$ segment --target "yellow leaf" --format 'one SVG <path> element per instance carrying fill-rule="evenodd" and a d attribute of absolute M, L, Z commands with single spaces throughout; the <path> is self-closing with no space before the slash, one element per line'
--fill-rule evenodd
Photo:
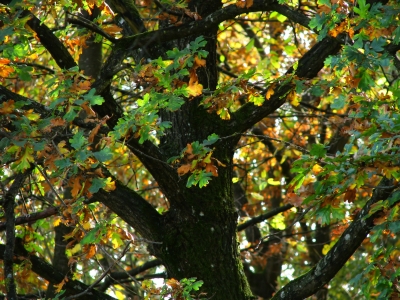
<path fill-rule="evenodd" d="M 190 72 L 190 76 L 189 83 L 187 88 L 189 95 L 194 97 L 198 96 L 202 94 L 203 87 L 202 85 L 198 83 L 198 80 L 196 72 L 194 69 L 191 69 Z"/>
<path fill-rule="evenodd" d="M 115 182 L 114 180 L 113 182 L 111 177 L 108 177 L 106 180 L 106 185 L 103 189 L 108 192 L 115 190 L 116 186 L 115 187 Z"/>
<path fill-rule="evenodd" d="M 271 185 L 276 186 L 281 184 L 281 182 L 273 179 L 274 178 L 268 178 L 267 183 Z"/>
<path fill-rule="evenodd" d="M 72 255 L 80 251 L 81 251 L 81 245 L 78 243 L 71 249 L 70 250 L 71 255 Z"/>
<path fill-rule="evenodd" d="M 298 106 L 300 102 L 300 98 L 297 95 L 295 91 L 296 90 L 293 90 L 288 94 L 287 99 L 289 100 L 290 104 L 296 107 Z"/>
<path fill-rule="evenodd" d="M 60 217 L 56 217 L 54 221 L 53 222 L 53 226 L 56 227 L 61 223 L 61 218 Z"/>
<path fill-rule="evenodd" d="M 91 226 L 90 222 L 86 222 L 82 224 L 82 226 L 85 230 L 89 230 L 91 227 Z"/>
<path fill-rule="evenodd" d="M 227 108 L 223 108 L 219 110 L 218 109 L 217 114 L 220 115 L 221 119 L 226 120 L 230 120 L 230 116 L 229 112 Z"/>
<path fill-rule="evenodd" d="M 197 82 L 189 82 L 189 86 L 187 88 L 189 95 L 194 97 L 198 96 L 202 94 L 203 86 L 196 81 Z"/>
<path fill-rule="evenodd" d="M 251 192 L 251 195 L 254 199 L 262 201 L 263 199 L 264 201 L 264 198 L 261 194 L 253 192 Z"/>
<path fill-rule="evenodd" d="M 315 175 L 317 175 L 323 171 L 323 168 L 318 164 L 317 164 L 313 166 L 312 170 Z"/>

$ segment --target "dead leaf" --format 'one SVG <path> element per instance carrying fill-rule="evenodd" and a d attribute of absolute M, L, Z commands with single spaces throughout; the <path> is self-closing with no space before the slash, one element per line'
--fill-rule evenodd
<path fill-rule="evenodd" d="M 218 171 L 217 167 L 213 164 L 212 163 L 208 163 L 206 166 L 206 169 L 205 167 L 206 172 L 211 172 L 214 177 L 218 177 Z"/>
<path fill-rule="evenodd" d="M 177 171 L 179 176 L 182 176 L 186 174 L 190 171 L 191 165 L 192 164 L 186 164 L 181 166 L 180 166 Z"/>
<path fill-rule="evenodd" d="M 288 192 L 286 195 L 285 202 L 294 205 L 296 207 L 300 207 L 303 201 L 303 198 L 298 196 L 297 194 L 292 192 Z"/>
<path fill-rule="evenodd" d="M 344 201 L 346 201 L 350 203 L 354 202 L 354 201 L 356 197 L 356 189 L 347 189 L 347 190 L 344 197 Z"/>

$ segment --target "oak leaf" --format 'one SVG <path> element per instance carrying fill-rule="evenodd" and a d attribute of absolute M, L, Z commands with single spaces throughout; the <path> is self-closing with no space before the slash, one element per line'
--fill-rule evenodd
<path fill-rule="evenodd" d="M 213 164 L 212 163 L 208 163 L 206 166 L 206 169 L 205 167 L 206 172 L 211 172 L 214 177 L 218 177 L 218 171 L 217 167 Z"/>
<path fill-rule="evenodd" d="M 288 192 L 286 195 L 285 202 L 294 205 L 296 207 L 300 207 L 303 201 L 303 198 L 298 196 L 297 194 L 292 192 Z"/>
<path fill-rule="evenodd" d="M 180 166 L 177 171 L 179 176 L 182 176 L 186 174 L 190 171 L 191 167 L 191 164 L 186 164 L 181 166 Z"/>
<path fill-rule="evenodd" d="M 6 114 L 4 115 L 11 114 L 14 110 L 15 106 L 14 105 L 14 100 L 9 100 L 2 103 L 2 107 L 0 107 L 0 114 Z"/>

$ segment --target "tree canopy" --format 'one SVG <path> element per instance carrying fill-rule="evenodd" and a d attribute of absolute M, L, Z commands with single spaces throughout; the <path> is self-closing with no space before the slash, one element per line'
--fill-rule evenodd
<path fill-rule="evenodd" d="M 223 0 L 105 0 L 43 1 L 0 0 L 0 183 L 0 292 L 9 299 L 295 299 L 398 299 L 400 295 L 400 213 L 400 3 L 395 0 Z"/>

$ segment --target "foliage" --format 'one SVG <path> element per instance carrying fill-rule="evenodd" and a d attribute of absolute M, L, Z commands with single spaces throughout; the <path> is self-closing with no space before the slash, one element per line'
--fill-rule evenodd
<path fill-rule="evenodd" d="M 40 6 L 28 1 L 0 1 L 0 206 L 0 259 L 0 290 L 10 298 L 17 294 L 57 299 L 72 299 L 77 293 L 86 298 L 94 292 L 98 298 L 181 299 L 214 298 L 251 299 L 251 294 L 267 299 L 274 297 L 281 299 L 287 294 L 337 299 L 395 299 L 399 298 L 400 232 L 399 206 L 400 158 L 400 7 L 398 1 L 343 0 L 293 1 L 216 1 L 85 0 L 81 1 L 44 1 Z M 311 274 L 316 274 L 301 292 L 290 288 Z M 321 284 L 316 278 L 320 266 L 326 267 L 327 279 Z M 365 234 L 348 238 L 356 226 L 362 226 Z M 340 255 L 334 263 L 323 266 L 334 254 L 339 244 Z M 155 278 L 166 278 L 162 286 Z"/>

